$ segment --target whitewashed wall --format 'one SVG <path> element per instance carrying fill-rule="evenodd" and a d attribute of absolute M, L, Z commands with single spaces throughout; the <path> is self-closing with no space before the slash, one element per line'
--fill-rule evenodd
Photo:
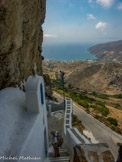
<path fill-rule="evenodd" d="M 19 162 L 28 162 L 26 161 L 33 162 L 35 161 L 44 162 L 45 156 L 45 150 L 44 135 L 44 130 L 45 128 L 43 124 L 43 119 L 42 114 L 39 114 L 37 117 L 36 121 L 30 133 L 25 142 L 25 145 L 24 145 L 22 150 L 19 156 Z M 32 159 L 34 157 L 38 158 L 38 160 L 28 159 L 30 160 L 23 160 L 25 157 L 29 157 L 30 155 Z"/>
<path fill-rule="evenodd" d="M 39 114 L 35 125 L 32 130 L 30 134 L 30 135 L 29 139 L 28 139 L 24 149 L 22 153 L 22 154 L 24 153 L 25 155 L 29 154 L 34 156 L 35 155 L 38 157 L 40 157 L 39 161 L 43 162 L 46 157 L 47 156 L 49 143 L 48 142 L 48 134 L 47 117 L 47 113 L 45 95 L 45 90 L 43 77 L 39 76 L 36 75 L 36 76 L 29 77 L 27 81 L 26 90 L 27 107 L 27 111 L 35 113 L 34 112 Z M 41 95 L 42 95 L 40 91 L 41 84 L 42 84 L 43 94 L 43 104 L 41 101 Z M 36 160 L 31 160 L 34 161 Z"/>
<path fill-rule="evenodd" d="M 81 134 L 77 128 L 72 128 L 72 114 L 73 110 L 72 103 L 72 99 L 68 98 L 65 98 L 65 110 L 64 125 L 64 142 L 67 149 L 70 155 L 73 156 L 74 152 L 73 148 L 74 148 L 75 145 L 79 145 L 83 143 L 81 142 L 84 141 L 84 143 L 89 144 L 91 143 Z M 82 140 L 82 141 L 78 139 L 72 131 L 72 130 L 76 132 L 76 133 Z M 68 124 L 67 122 L 68 120 Z"/>

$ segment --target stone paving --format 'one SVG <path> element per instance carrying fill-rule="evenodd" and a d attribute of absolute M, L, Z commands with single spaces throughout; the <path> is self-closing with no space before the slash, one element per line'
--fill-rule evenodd
<path fill-rule="evenodd" d="M 51 140 L 52 138 L 51 131 L 58 131 L 61 136 L 63 137 L 63 127 L 64 123 L 63 125 L 64 121 L 64 111 L 63 110 L 59 110 L 61 111 L 57 111 L 50 114 L 52 115 L 48 116 L 48 128 L 49 142 L 49 148 L 51 145 Z"/>

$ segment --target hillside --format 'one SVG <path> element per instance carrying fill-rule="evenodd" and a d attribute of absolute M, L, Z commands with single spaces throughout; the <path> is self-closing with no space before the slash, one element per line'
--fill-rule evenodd
<path fill-rule="evenodd" d="M 112 62 L 114 63 L 97 62 L 91 63 L 83 61 L 76 61 L 72 62 L 53 62 L 43 63 L 44 71 L 44 73 L 48 73 L 52 79 L 55 79 L 56 78 L 55 74 L 56 72 L 56 75 L 60 75 L 60 72 L 58 71 L 62 70 L 66 73 L 65 76 L 65 81 L 67 85 L 70 84 L 74 87 L 91 92 L 95 91 L 98 92 L 111 94 L 122 93 L 122 64 L 116 63 Z"/>
<path fill-rule="evenodd" d="M 83 68 L 80 69 L 71 73 L 68 77 L 67 79 L 66 77 L 66 82 L 71 84 L 75 87 L 80 88 L 84 90 L 90 91 L 94 92 L 93 91 L 112 94 L 115 93 L 121 93 L 122 91 L 122 65 L 114 63 L 106 63 L 104 64 L 92 64 L 83 69 Z"/>
<path fill-rule="evenodd" d="M 81 61 L 59 62 L 46 61 L 46 59 L 43 63 L 43 70 L 46 75 L 47 72 L 50 76 L 52 80 L 52 84 L 53 90 L 61 94 L 63 94 L 62 87 L 62 83 L 61 79 L 60 70 L 64 71 L 65 73 L 65 94 L 66 96 L 71 98 L 87 112 L 108 126 L 115 131 L 121 134 L 122 132 L 122 120 L 121 116 L 122 112 L 122 104 L 121 99 L 122 95 L 119 93 L 122 93 L 122 64 L 116 63 L 109 63 L 94 61 L 93 63 L 89 63 L 89 61 Z M 112 124 L 109 120 L 113 120 L 115 121 L 115 125 Z"/>
<path fill-rule="evenodd" d="M 122 40 L 118 40 L 120 41 L 115 41 L 106 43 L 100 44 L 93 46 L 92 47 L 88 49 L 91 53 L 96 55 L 97 58 L 102 59 L 113 60 L 122 61 Z"/>

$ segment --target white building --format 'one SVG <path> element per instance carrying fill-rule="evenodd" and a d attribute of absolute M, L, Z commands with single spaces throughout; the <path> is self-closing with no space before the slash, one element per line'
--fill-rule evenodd
<path fill-rule="evenodd" d="M 17 161 L 21 162 L 28 161 L 30 162 L 35 161 L 43 162 L 46 157 L 48 153 L 48 135 L 47 130 L 48 132 L 47 123 L 47 116 L 45 98 L 44 82 L 42 77 L 38 76 L 32 76 L 28 78 L 26 85 L 26 93 L 18 89 L 14 88 L 9 88 L 3 89 L 0 93 L 0 148 L 0 161 L 8 160 L 9 162 L 13 161 Z"/>
<path fill-rule="evenodd" d="M 16 88 L 9 88 L 3 89 L 0 93 L 0 162 L 5 162 L 3 161 L 12 162 L 28 162 L 26 161 L 32 162 L 36 161 L 41 162 L 55 162 L 55 157 L 48 157 L 48 144 L 49 146 L 48 138 L 47 115 L 47 111 L 46 107 L 44 83 L 43 78 L 40 76 L 34 75 L 36 76 L 30 76 L 27 81 L 26 86 L 26 93 Z M 99 156 L 100 161 L 104 161 L 104 152 L 108 151 L 106 158 L 111 159 L 107 161 L 112 161 L 113 158 L 106 145 L 100 144 L 92 144 L 79 132 L 77 128 L 72 128 L 72 100 L 68 98 L 65 98 L 65 105 L 64 126 L 64 145 L 67 156 L 63 157 L 59 157 L 59 161 L 69 161 L 71 157 L 78 158 L 79 154 L 78 148 L 83 148 L 86 154 L 85 157 L 89 162 L 93 159 L 95 159 L 91 162 L 96 161 L 96 157 L 94 154 Z M 84 156 L 82 151 L 80 151 L 81 160 Z M 91 156 L 87 156 L 88 153 Z M 76 150 L 74 153 L 74 149 Z"/>

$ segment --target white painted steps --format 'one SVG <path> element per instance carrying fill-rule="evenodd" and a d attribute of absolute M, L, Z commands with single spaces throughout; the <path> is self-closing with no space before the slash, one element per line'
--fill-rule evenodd
<path fill-rule="evenodd" d="M 66 149 L 65 148 L 64 146 L 63 148 L 59 148 L 60 157 L 54 157 L 55 153 L 54 155 L 54 151 L 50 152 L 49 153 L 49 157 L 48 158 L 49 162 L 71 162 L 71 158 L 68 153 Z"/>
<path fill-rule="evenodd" d="M 52 158 L 48 158 L 50 162 L 70 162 L 70 157 L 68 156 L 64 157 L 58 157 Z"/>
<path fill-rule="evenodd" d="M 70 155 L 66 152 L 68 151 L 62 150 L 58 152 L 60 152 L 60 157 L 68 156 Z M 49 155 L 49 157 L 54 157 L 55 156 L 54 152 L 50 152 Z"/>

